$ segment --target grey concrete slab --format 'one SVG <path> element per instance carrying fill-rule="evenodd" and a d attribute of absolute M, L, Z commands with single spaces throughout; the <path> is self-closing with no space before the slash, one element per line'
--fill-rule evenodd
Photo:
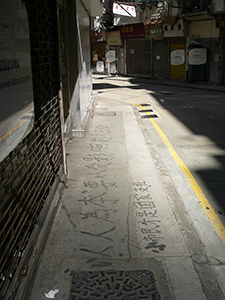
<path fill-rule="evenodd" d="M 172 258 L 166 259 L 166 265 L 171 282 L 173 287 L 176 300 L 187 300 L 194 299 L 203 300 L 207 299 L 204 293 L 203 293 L 200 279 L 195 271 L 194 266 L 192 260 L 188 257 L 176 257 Z"/>
<path fill-rule="evenodd" d="M 143 255 L 148 257 L 154 254 L 157 256 L 159 254 L 165 256 L 179 256 L 188 255 L 189 253 L 185 245 L 182 234 L 180 232 L 167 199 L 164 188 L 162 184 L 153 161 L 148 150 L 145 139 L 137 122 L 136 119 L 125 116 L 124 119 L 124 126 L 126 134 L 126 143 L 128 151 L 128 156 L 131 176 L 134 186 L 134 200 L 133 204 L 135 205 L 138 227 L 140 231 L 140 244 L 142 248 Z M 157 241 L 157 245 L 163 245 L 164 249 L 163 250 L 159 250 L 152 248 L 154 243 L 154 239 Z M 142 202 L 138 203 L 139 199 L 147 201 L 146 208 L 141 206 Z M 156 236 L 148 241 L 148 232 Z M 150 222 L 148 227 L 145 222 Z M 150 213 L 150 217 L 144 215 Z M 143 191 L 145 187 L 147 192 Z M 140 185 L 140 187 L 135 185 Z M 150 208 L 147 207 L 148 204 Z"/>
<path fill-rule="evenodd" d="M 222 290 L 225 296 L 225 282 L 224 277 L 225 279 L 225 265 L 215 265 L 214 267 L 218 281 Z"/>

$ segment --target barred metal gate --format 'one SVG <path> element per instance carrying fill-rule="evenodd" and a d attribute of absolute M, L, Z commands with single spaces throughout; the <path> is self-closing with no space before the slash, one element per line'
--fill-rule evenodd
<path fill-rule="evenodd" d="M 26 253 L 31 236 L 39 217 L 62 162 L 61 132 L 58 94 L 59 86 L 57 30 L 57 13 L 56 1 L 44 0 L 26 0 L 25 3 L 28 13 L 30 33 L 31 54 L 35 116 L 34 128 L 22 141 L 0 164 L 0 299 L 13 299 L 13 296 L 8 297 L 12 283 L 21 264 L 22 258 Z"/>
<path fill-rule="evenodd" d="M 169 78 L 169 39 L 165 38 L 161 40 L 154 39 L 154 48 L 153 65 L 154 63 L 153 72 L 153 76 L 156 78 Z"/>
<path fill-rule="evenodd" d="M 128 39 L 127 42 L 126 56 L 127 62 L 127 74 L 130 75 L 143 75 L 150 76 L 152 73 L 152 65 L 151 56 L 152 51 L 151 40 L 149 39 Z"/>

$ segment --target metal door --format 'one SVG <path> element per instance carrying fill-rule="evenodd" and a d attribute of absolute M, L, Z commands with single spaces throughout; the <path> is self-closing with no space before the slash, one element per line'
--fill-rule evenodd
<path fill-rule="evenodd" d="M 129 39 L 126 44 L 127 44 L 126 58 L 127 68 L 127 74 L 130 75 L 140 75 L 151 76 L 152 72 L 151 53 L 152 53 L 151 40 L 149 39 Z"/>
<path fill-rule="evenodd" d="M 159 78 L 168 78 L 169 76 L 169 46 L 168 39 L 166 38 L 159 40 L 154 40 L 154 56 L 153 63 L 154 61 L 153 73 L 154 77 Z"/>

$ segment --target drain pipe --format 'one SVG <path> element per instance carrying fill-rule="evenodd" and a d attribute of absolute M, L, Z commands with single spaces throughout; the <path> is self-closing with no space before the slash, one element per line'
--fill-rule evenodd
<path fill-rule="evenodd" d="M 66 152 L 64 134 L 64 112 L 63 103 L 62 84 L 61 74 L 60 55 L 60 34 L 59 13 L 59 6 L 58 1 L 54 0 L 56 1 L 57 13 L 57 34 L 58 50 L 57 48 L 58 56 L 58 70 L 59 74 L 58 78 L 59 84 L 59 92 L 58 90 L 59 102 L 60 118 L 61 136 L 62 153 L 63 159 L 63 166 L 64 174 L 66 175 L 68 174 L 66 156 Z M 68 8 L 69 9 L 70 8 L 70 4 Z"/>
<path fill-rule="evenodd" d="M 127 41 L 125 38 L 124 43 L 124 74 L 127 75 Z"/>
<path fill-rule="evenodd" d="M 59 98 L 60 117 L 61 129 L 61 138 L 62 148 L 63 160 L 64 174 L 67 175 L 68 173 L 67 167 L 66 154 L 65 144 L 64 133 L 64 114 L 62 98 L 62 83 L 60 83 Z"/>

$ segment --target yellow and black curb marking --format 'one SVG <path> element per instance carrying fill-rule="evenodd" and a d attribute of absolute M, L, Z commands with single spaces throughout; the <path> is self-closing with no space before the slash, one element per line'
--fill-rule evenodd
<path fill-rule="evenodd" d="M 151 104 L 140 104 L 140 106 L 144 109 L 138 110 L 138 111 L 142 119 L 158 118 L 158 116 L 157 115 L 153 113 L 153 109 L 149 108 L 150 106 L 151 108 Z"/>

